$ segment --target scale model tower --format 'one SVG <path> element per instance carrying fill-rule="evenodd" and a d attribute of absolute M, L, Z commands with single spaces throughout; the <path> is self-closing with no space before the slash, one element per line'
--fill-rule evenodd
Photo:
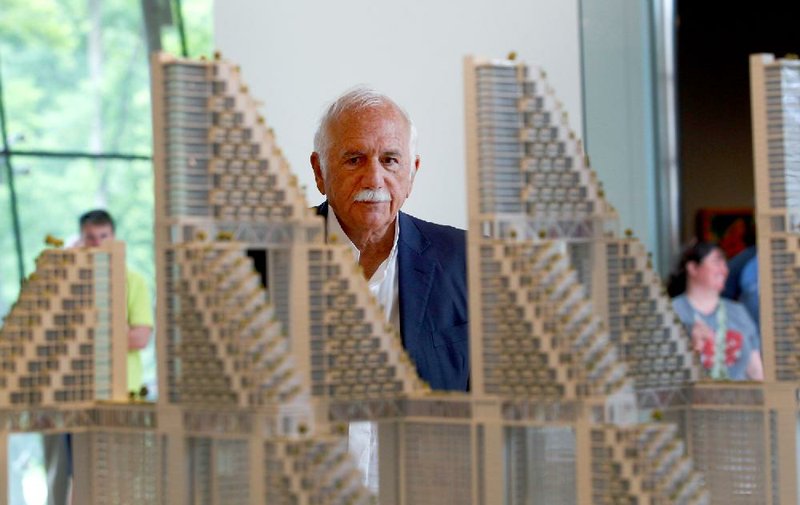
<path fill-rule="evenodd" d="M 478 309 L 481 290 L 479 275 L 481 251 L 474 247 L 485 237 L 506 240 L 556 243 L 578 274 L 578 279 L 590 295 L 597 315 L 606 323 L 604 327 L 634 382 L 640 407 L 660 407 L 679 401 L 686 383 L 698 378 L 698 369 L 683 333 L 643 245 L 629 234 L 623 238 L 617 237 L 618 219 L 616 212 L 605 199 L 603 190 L 575 133 L 569 128 L 565 112 L 547 83 L 544 72 L 530 71 L 526 65 L 510 60 L 484 60 L 466 58 L 466 77 L 469 216 L 471 320 L 474 328 L 483 322 L 484 314 Z M 472 339 L 472 349 L 480 360 L 484 344 L 480 339 Z M 484 379 L 478 375 L 472 382 L 481 385 Z"/>
<path fill-rule="evenodd" d="M 125 252 L 123 243 L 114 241 L 98 248 L 46 249 L 37 258 L 35 271 L 24 282 L 18 299 L 4 320 L 0 333 L 0 452 L 0 503 L 7 504 L 8 438 L 12 433 L 34 431 L 52 434 L 74 432 L 73 447 L 76 452 L 96 451 L 105 445 L 114 424 L 111 417 L 115 415 L 126 424 L 132 421 L 127 412 L 118 411 L 112 404 L 127 401 L 127 335 L 125 281 Z M 93 468 L 83 474 L 108 485 L 121 481 L 122 476 L 116 468 Z M 75 482 L 75 497 L 88 498 L 104 491 L 89 489 L 85 480 Z M 127 446 L 134 453 L 136 447 Z"/>
<path fill-rule="evenodd" d="M 379 424 L 380 502 L 385 504 L 470 503 L 525 503 L 533 499 L 556 503 L 607 503 L 645 495 L 660 503 L 704 503 L 706 495 L 670 425 L 621 425 L 635 420 L 634 397 L 611 337 L 603 329 L 559 244 L 509 241 L 502 237 L 478 243 L 486 272 L 493 277 L 485 312 L 487 352 L 473 360 L 474 382 L 471 394 L 433 392 L 418 378 L 394 328 L 386 324 L 348 247 L 323 241 L 323 224 L 306 202 L 235 67 L 223 61 L 200 62 L 161 57 L 154 62 L 153 80 L 156 170 L 156 231 L 160 326 L 166 328 L 159 350 L 162 369 L 160 411 L 169 461 L 190 455 L 190 475 L 170 463 L 165 500 L 178 502 L 188 489 L 217 503 L 254 503 L 266 496 L 267 503 L 368 500 L 370 495 L 354 483 L 341 437 L 349 421 L 370 420 Z M 325 494 L 341 488 L 347 494 L 333 498 Z M 628 451 L 613 449 L 622 440 Z"/>
<path fill-rule="evenodd" d="M 767 376 L 770 381 L 797 383 L 800 378 L 800 275 L 800 61 L 793 59 L 775 60 L 773 55 L 751 55 L 751 83 L 758 242 L 762 345 Z"/>
<path fill-rule="evenodd" d="M 798 401 L 800 397 L 798 359 L 800 340 L 798 312 L 800 291 L 800 166 L 797 155 L 800 144 L 800 62 L 759 54 L 750 57 L 751 98 L 756 196 L 762 349 L 765 377 L 764 383 L 732 382 L 702 382 L 694 384 L 685 406 L 674 406 L 667 414 L 679 423 L 693 459 L 706 478 L 714 504 L 757 504 L 798 503 L 800 494 L 798 483 Z"/>
<path fill-rule="evenodd" d="M 630 503 L 705 503 L 710 499 L 677 437 L 677 427 L 669 424 L 637 424 L 636 398 L 646 399 L 648 407 L 672 403 L 696 372 L 692 357 L 643 249 L 633 238 L 615 238 L 616 214 L 608 203 L 574 132 L 568 129 L 561 107 L 541 75 L 531 78 L 527 66 L 512 60 L 485 60 L 469 57 L 465 60 L 465 92 L 469 217 L 469 272 L 471 384 L 475 398 L 497 395 L 504 401 L 504 411 L 529 421 L 544 415 L 544 427 L 506 427 L 506 471 L 521 470 L 513 488 L 496 491 L 510 503 Z M 547 484 L 537 480 L 548 474 Z"/>
<path fill-rule="evenodd" d="M 45 249 L 36 260 L 36 268 L 23 285 L 18 299 L 5 319 L 0 334 L 0 405 L 7 405 L 15 408 L 65 404 L 73 405 L 92 404 L 97 401 L 118 401 L 127 399 L 125 364 L 127 357 L 126 340 L 118 336 L 128 334 L 125 313 L 125 260 L 124 245 L 118 241 L 101 248 Z"/>

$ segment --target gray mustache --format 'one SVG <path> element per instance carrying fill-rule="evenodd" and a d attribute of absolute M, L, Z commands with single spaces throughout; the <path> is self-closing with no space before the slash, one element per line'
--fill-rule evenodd
<path fill-rule="evenodd" d="M 356 202 L 387 202 L 391 201 L 391 196 L 387 190 L 383 189 L 365 189 L 358 192 L 352 199 Z"/>

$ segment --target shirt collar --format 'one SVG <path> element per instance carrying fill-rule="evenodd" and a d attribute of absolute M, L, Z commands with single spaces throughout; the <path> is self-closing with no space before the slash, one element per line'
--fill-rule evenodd
<path fill-rule="evenodd" d="M 328 204 L 328 217 L 326 225 L 327 229 L 327 237 L 336 236 L 338 241 L 349 246 L 353 252 L 357 262 L 360 258 L 360 252 L 347 235 L 342 228 L 340 223 L 332 207 Z M 392 248 L 387 260 L 392 261 L 396 258 L 399 238 L 399 212 L 395 220 L 395 230 Z"/>

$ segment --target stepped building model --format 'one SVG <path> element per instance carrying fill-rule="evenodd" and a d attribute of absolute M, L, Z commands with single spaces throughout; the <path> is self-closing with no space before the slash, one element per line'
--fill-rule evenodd
<path fill-rule="evenodd" d="M 562 107 L 548 88 L 544 73 L 529 77 L 528 66 L 512 61 L 481 61 L 470 58 L 466 62 L 466 114 L 467 120 L 470 268 L 471 319 L 472 326 L 483 324 L 483 331 L 471 343 L 473 360 L 482 358 L 484 341 L 496 341 L 495 331 L 481 320 L 493 309 L 493 304 L 480 305 L 480 298 L 487 290 L 477 272 L 489 273 L 482 264 L 487 248 L 482 242 L 488 237 L 502 243 L 537 244 L 559 249 L 593 303 L 594 315 L 604 321 L 603 337 L 616 351 L 612 361 L 625 363 L 639 397 L 655 407 L 669 402 L 678 389 L 698 377 L 698 371 L 681 326 L 672 313 L 671 305 L 641 243 L 630 236 L 623 238 L 617 237 L 618 219 L 615 211 L 605 199 L 603 190 L 574 132 L 568 126 Z M 481 385 L 480 370 L 473 369 L 473 384 Z M 562 313 L 575 318 L 576 311 L 570 308 Z M 587 362 L 598 364 L 596 356 Z M 597 333 L 596 327 L 585 333 Z"/>
<path fill-rule="evenodd" d="M 465 94 L 469 215 L 468 248 L 471 392 L 435 392 L 419 378 L 395 328 L 386 323 L 349 248 L 324 235 L 324 222 L 310 208 L 236 67 L 222 60 L 196 61 L 156 55 L 152 67 L 154 139 L 159 400 L 153 403 L 129 399 L 125 387 L 124 247 L 117 242 L 98 249 L 47 249 L 0 331 L 0 449 L 6 452 L 11 432 L 73 433 L 74 503 L 199 504 L 618 504 L 797 503 L 798 324 L 800 167 L 790 146 L 800 145 L 800 64 L 758 56 L 752 62 L 766 383 L 705 382 L 641 243 L 629 234 L 619 237 L 616 215 L 543 75 L 514 60 L 465 60 Z M 371 421 L 378 425 L 378 494 L 369 490 L 347 449 L 348 422 Z M 7 489 L 7 458 L 0 458 L 0 489 Z"/>

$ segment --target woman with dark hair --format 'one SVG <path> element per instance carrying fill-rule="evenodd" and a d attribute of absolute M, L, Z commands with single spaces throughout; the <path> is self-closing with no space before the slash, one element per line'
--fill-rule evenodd
<path fill-rule="evenodd" d="M 760 351 L 760 339 L 757 328 L 742 304 L 720 297 L 728 274 L 725 254 L 714 243 L 697 242 L 683 252 L 677 269 L 670 279 L 668 291 L 673 298 L 673 307 L 690 335 L 694 351 L 698 353 L 703 367 L 709 377 L 716 379 L 741 380 L 763 380 L 763 369 Z"/>

